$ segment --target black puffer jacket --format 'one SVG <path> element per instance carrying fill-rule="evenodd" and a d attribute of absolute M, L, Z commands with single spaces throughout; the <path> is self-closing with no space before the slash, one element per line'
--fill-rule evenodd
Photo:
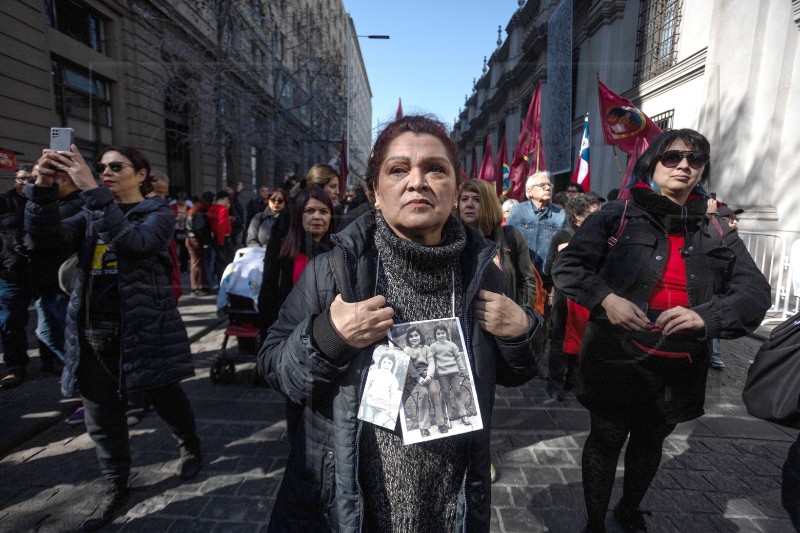
<path fill-rule="evenodd" d="M 352 353 L 352 359 L 340 365 L 329 360 L 317 349 L 313 335 L 313 321 L 329 307 L 338 292 L 347 301 L 361 301 L 373 295 L 377 267 L 367 250 L 373 245 L 374 215 L 368 214 L 359 218 L 342 232 L 332 237 L 333 250 L 314 259 L 306 269 L 286 301 L 259 354 L 258 367 L 270 386 L 286 395 L 289 438 L 292 445 L 279 495 L 270 522 L 270 531 L 330 531 L 353 532 L 362 530 L 363 497 L 357 484 L 361 422 L 355 418 L 373 346 Z M 463 323 L 465 338 L 469 339 L 468 356 L 474 375 L 484 430 L 470 433 L 470 461 L 464 482 L 465 508 L 459 511 L 459 530 L 488 532 L 490 519 L 489 445 L 492 409 L 496 383 L 511 386 L 523 383 L 535 376 L 536 364 L 533 347 L 539 333 L 542 318 L 527 308 L 533 328 L 519 340 L 494 338 L 478 327 L 474 320 L 474 301 L 480 288 L 502 294 L 504 286 L 503 275 L 492 263 L 496 248 L 471 228 L 467 228 L 467 244 L 460 261 L 465 288 Z"/>
<path fill-rule="evenodd" d="M 24 242 L 23 223 L 26 199 L 18 194 L 14 187 L 0 196 L 0 277 L 22 283 L 28 283 L 28 254 Z"/>
<path fill-rule="evenodd" d="M 608 240 L 619 228 L 625 206 L 624 199 L 608 203 L 602 210 L 588 217 L 570 240 L 570 244 L 557 255 L 553 269 L 554 285 L 569 298 L 590 310 L 591 314 L 581 348 L 577 397 L 587 407 L 610 419 L 626 421 L 647 419 L 676 423 L 702 416 L 709 359 L 706 340 L 713 338 L 736 338 L 752 332 L 760 323 L 770 305 L 770 287 L 735 231 L 706 215 L 687 219 L 683 250 L 689 307 L 703 319 L 706 330 L 686 339 L 687 346 L 694 346 L 690 360 L 670 361 L 663 357 L 638 357 L 629 338 L 631 334 L 611 325 L 600 303 L 612 292 L 643 308 L 666 266 L 668 254 L 668 236 L 663 224 L 631 199 L 625 214 L 627 224 L 616 245 L 609 250 Z"/>
<path fill-rule="evenodd" d="M 147 198 L 125 214 L 118 207 L 111 192 L 104 186 L 80 193 L 85 205 L 79 213 L 63 221 L 59 217 L 56 188 L 28 185 L 26 189 L 28 200 L 25 227 L 35 247 L 41 252 L 51 249 L 78 252 L 80 267 L 69 304 L 65 340 L 65 367 L 62 376 L 62 391 L 66 397 L 75 392 L 76 372 L 80 357 L 78 317 L 83 308 L 85 295 L 84 287 L 97 236 L 112 245 L 118 258 L 118 284 L 122 303 L 121 362 L 122 369 L 119 387 L 121 393 L 150 388 L 178 381 L 194 374 L 186 331 L 171 291 L 170 275 L 172 264 L 168 249 L 174 223 L 174 212 L 159 198 Z"/>
<path fill-rule="evenodd" d="M 26 234 L 26 242 L 30 251 L 31 284 L 34 296 L 51 295 L 58 293 L 61 289 L 59 285 L 58 274 L 60 266 L 71 254 L 64 249 L 58 251 L 51 249 L 41 251 L 31 243 L 30 235 Z M 64 220 L 80 212 L 83 205 L 83 201 L 80 195 L 80 190 L 76 190 L 66 196 L 59 198 L 57 203 L 60 219 Z"/>

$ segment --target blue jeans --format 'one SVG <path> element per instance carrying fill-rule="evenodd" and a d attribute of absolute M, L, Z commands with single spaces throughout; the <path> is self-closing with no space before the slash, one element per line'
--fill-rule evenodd
<path fill-rule="evenodd" d="M 26 329 L 29 319 L 28 308 L 31 298 L 30 289 L 27 284 L 0 278 L 0 338 L 2 342 L 4 353 L 4 360 L 8 369 L 26 369 L 29 358 L 27 353 L 28 343 Z"/>
<path fill-rule="evenodd" d="M 66 325 L 67 308 L 69 297 L 61 292 L 57 292 L 51 295 L 41 296 L 35 300 L 35 305 L 38 321 L 36 330 L 36 334 L 39 340 L 45 345 L 63 362 L 64 360 L 64 332 Z"/>
<path fill-rule="evenodd" d="M 722 362 L 723 355 L 720 348 L 720 338 L 714 338 L 709 341 L 709 346 L 710 356 L 712 360 L 717 359 Z"/>

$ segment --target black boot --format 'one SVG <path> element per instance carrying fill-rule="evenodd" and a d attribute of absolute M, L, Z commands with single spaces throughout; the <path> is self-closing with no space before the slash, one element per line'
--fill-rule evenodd
<path fill-rule="evenodd" d="M 89 532 L 98 530 L 104 526 L 114 518 L 128 499 L 130 491 L 128 487 L 127 480 L 117 480 L 113 482 L 109 482 L 107 486 L 98 498 L 95 510 L 83 524 L 83 530 Z"/>
<path fill-rule="evenodd" d="M 621 500 L 615 508 L 613 512 L 615 518 L 626 532 L 647 531 L 647 526 L 643 514 L 650 514 L 650 512 L 640 510 L 628 507 Z"/>
<path fill-rule="evenodd" d="M 190 446 L 181 446 L 180 473 L 179 475 L 182 480 L 189 480 L 195 477 L 200 471 L 202 467 L 202 459 L 199 442 L 199 440 L 196 445 Z"/>

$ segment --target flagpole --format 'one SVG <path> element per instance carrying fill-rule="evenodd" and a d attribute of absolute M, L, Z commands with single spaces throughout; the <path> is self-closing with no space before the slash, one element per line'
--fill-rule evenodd
<path fill-rule="evenodd" d="M 536 163 L 535 172 L 539 172 L 539 161 L 540 155 L 539 144 L 540 140 L 537 136 L 536 143 Z"/>
<path fill-rule="evenodd" d="M 622 173 L 617 154 L 614 145 L 612 145 L 612 149 L 620 177 L 621 183 L 624 179 L 624 175 Z"/>

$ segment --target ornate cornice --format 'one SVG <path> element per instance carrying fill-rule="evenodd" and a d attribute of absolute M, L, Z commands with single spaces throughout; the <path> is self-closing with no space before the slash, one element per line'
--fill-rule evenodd
<path fill-rule="evenodd" d="M 582 31 L 585 31 L 587 36 L 591 36 L 599 30 L 602 26 L 611 24 L 615 20 L 623 18 L 626 4 L 626 0 L 604 0 L 599 2 L 591 2 L 589 11 L 586 18 Z"/>

